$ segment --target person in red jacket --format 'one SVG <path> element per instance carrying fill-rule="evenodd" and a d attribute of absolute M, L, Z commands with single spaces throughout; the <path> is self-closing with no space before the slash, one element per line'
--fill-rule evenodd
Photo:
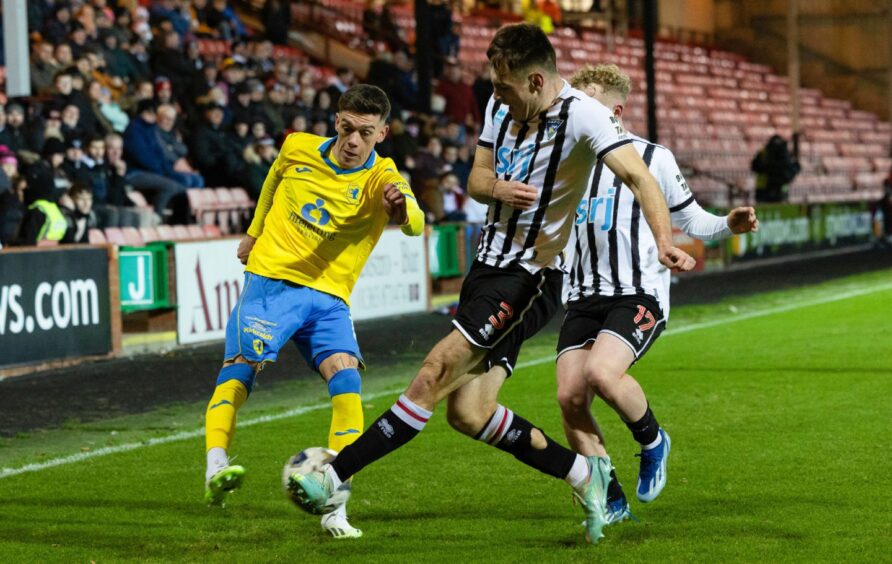
<path fill-rule="evenodd" d="M 445 106 L 444 113 L 450 120 L 468 127 L 476 128 L 481 122 L 479 109 L 476 103 L 473 91 L 470 85 L 463 80 L 460 65 L 453 59 L 449 59 L 444 74 L 437 87 L 436 93 L 445 99 Z"/>

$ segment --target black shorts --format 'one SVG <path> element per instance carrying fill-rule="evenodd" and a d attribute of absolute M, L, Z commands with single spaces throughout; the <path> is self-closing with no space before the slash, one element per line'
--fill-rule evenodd
<path fill-rule="evenodd" d="M 568 303 L 567 310 L 560 332 L 557 349 L 557 357 L 569 350 L 578 349 L 595 340 L 600 333 L 609 333 L 623 341 L 633 352 L 637 361 L 644 355 L 665 327 L 665 320 L 658 302 L 650 295 L 633 295 L 612 297 L 592 296 Z"/>
<path fill-rule="evenodd" d="M 458 308 L 453 324 L 472 345 L 489 350 L 485 359 L 488 369 L 497 364 L 505 366 L 510 374 L 516 362 L 522 342 L 532 336 L 548 323 L 560 306 L 563 275 L 558 269 L 543 269 L 533 275 L 516 264 L 506 268 L 497 268 L 475 261 L 472 266 L 462 286 Z"/>

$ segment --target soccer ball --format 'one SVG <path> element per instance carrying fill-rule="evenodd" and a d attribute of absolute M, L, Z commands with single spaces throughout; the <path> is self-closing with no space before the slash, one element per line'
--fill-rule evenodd
<path fill-rule="evenodd" d="M 322 470 L 325 465 L 331 463 L 338 454 L 331 449 L 320 447 L 310 447 L 296 454 L 287 461 L 283 468 L 282 481 L 286 496 L 294 503 L 303 509 L 298 501 L 289 488 L 289 479 L 292 474 L 297 473 L 303 475 Z"/>

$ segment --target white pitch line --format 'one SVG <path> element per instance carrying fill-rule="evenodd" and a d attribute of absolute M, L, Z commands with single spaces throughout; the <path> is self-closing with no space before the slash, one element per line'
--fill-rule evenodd
<path fill-rule="evenodd" d="M 144 441 L 114 446 L 52 459 L 45 462 L 28 464 L 17 468 L 0 468 L 0 479 L 43 470 L 99 457 L 204 436 L 204 428 L 150 439 Z M 710 321 L 681 326 L 665 333 L 664 337 L 676 335 L 707 328 L 778 314 L 802 308 L 825 304 L 892 289 L 892 284 L 882 284 L 822 298 L 797 302 L 767 310 L 757 311 Z M 289 418 L 329 407 L 330 403 L 321 403 L 292 409 L 281 413 L 257 417 L 238 422 L 241 428 Z M 527 368 L 554 361 L 553 355 L 519 363 L 515 369 Z M 363 400 L 369 400 L 399 392 L 399 387 L 365 396 Z"/>

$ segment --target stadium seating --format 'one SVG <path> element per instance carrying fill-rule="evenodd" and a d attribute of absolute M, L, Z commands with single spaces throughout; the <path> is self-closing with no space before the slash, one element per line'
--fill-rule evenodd
<path fill-rule="evenodd" d="M 88 240 L 90 244 L 107 244 L 107 240 L 102 230 L 97 228 L 91 228 L 88 232 Z"/>

